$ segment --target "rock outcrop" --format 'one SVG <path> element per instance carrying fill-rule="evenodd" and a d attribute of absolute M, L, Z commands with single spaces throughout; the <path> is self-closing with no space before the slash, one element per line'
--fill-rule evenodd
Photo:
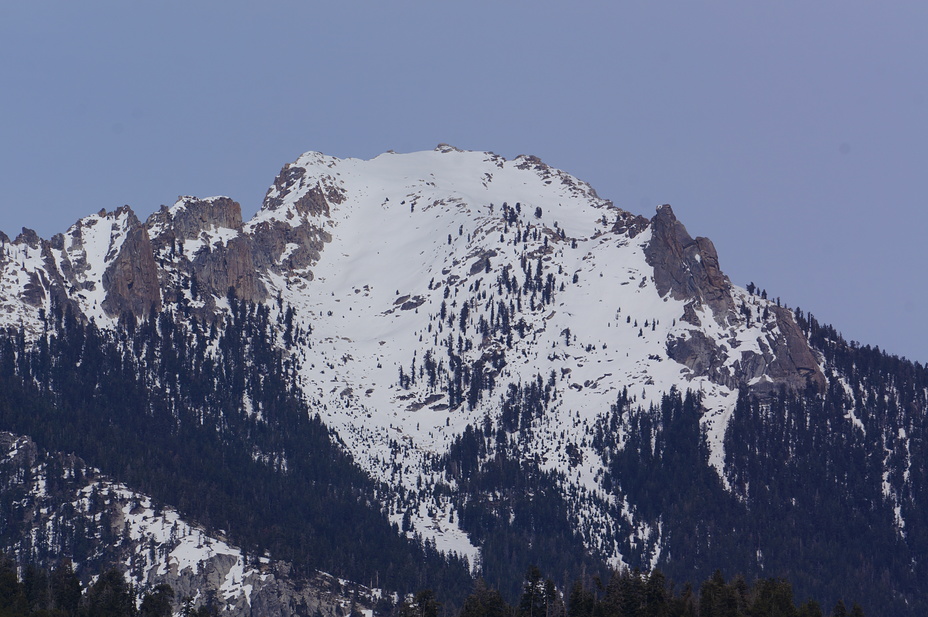
<path fill-rule="evenodd" d="M 612 233 L 628 236 L 630 238 L 634 238 L 640 233 L 648 227 L 649 223 L 648 219 L 642 216 L 633 214 L 620 209 L 616 221 L 611 229 Z"/>
<path fill-rule="evenodd" d="M 254 260 L 256 267 L 271 270 L 284 275 L 295 273 L 311 280 L 313 275 L 308 269 L 319 260 L 325 244 L 332 241 L 331 234 L 324 229 L 324 222 L 331 214 L 331 207 L 345 202 L 346 194 L 334 179 L 326 177 L 307 179 L 306 169 L 297 165 L 287 164 L 280 172 L 266 194 L 261 210 L 274 215 L 265 217 L 250 226 L 249 231 L 254 243 Z"/>
<path fill-rule="evenodd" d="M 149 218 L 146 225 L 155 235 L 153 242 L 155 254 L 160 256 L 182 275 L 187 287 L 194 286 L 194 295 L 205 298 L 208 310 L 212 310 L 212 297 L 225 297 L 231 288 L 237 298 L 258 303 L 267 297 L 267 290 L 260 277 L 261 272 L 254 264 L 252 239 L 244 234 L 240 204 L 227 197 L 201 199 L 181 196 L 173 208 L 164 207 Z M 164 293 L 172 293 L 177 282 L 163 275 Z"/>
<path fill-rule="evenodd" d="M 153 255 L 152 246 L 147 229 L 127 206 L 117 211 L 117 215 L 126 215 L 128 228 L 125 239 L 119 248 L 117 255 L 103 274 L 102 282 L 106 295 L 102 305 L 108 314 L 117 317 L 127 312 L 132 313 L 136 318 L 145 317 L 153 310 L 160 311 L 162 306 L 158 270 Z"/>
<path fill-rule="evenodd" d="M 670 357 L 690 369 L 694 374 L 707 376 L 713 381 L 729 388 L 738 388 L 749 384 L 755 394 L 766 395 L 783 386 L 793 390 L 803 390 L 809 386 L 821 392 L 825 386 L 825 379 L 808 343 L 789 310 L 771 305 L 774 319 L 764 326 L 762 337 L 758 339 L 759 354 L 756 350 L 738 350 L 738 340 L 718 341 L 699 329 L 667 341 L 667 352 Z M 692 238 L 675 216 L 670 205 L 661 205 L 650 222 L 652 237 L 645 251 L 647 262 L 654 268 L 654 281 L 659 293 L 685 302 L 682 320 L 698 328 L 703 325 L 699 309 L 707 307 L 716 323 L 724 328 L 742 324 L 747 320 L 735 307 L 732 283 L 720 269 L 717 253 L 711 241 L 702 237 Z"/>
<path fill-rule="evenodd" d="M 650 222 L 652 238 L 645 251 L 647 260 L 654 270 L 654 278 L 658 291 L 662 295 L 670 294 L 674 299 L 691 301 L 710 308 L 717 322 L 723 325 L 732 311 L 731 284 L 727 276 L 721 272 L 716 251 L 711 241 L 703 237 L 692 238 L 675 216 L 670 205 L 659 206 Z"/>
<path fill-rule="evenodd" d="M 770 339 L 774 359 L 765 368 L 767 377 L 775 383 L 780 382 L 795 390 L 809 386 L 813 387 L 820 392 L 824 391 L 827 382 L 817 360 L 803 333 L 793 318 L 792 312 L 782 307 L 774 308 L 779 335 Z"/>
<path fill-rule="evenodd" d="M 253 255 L 255 267 L 271 270 L 283 274 L 299 271 L 308 279 L 312 280 L 312 273 L 306 270 L 320 259 L 322 250 L 327 242 L 331 242 L 332 236 L 319 225 L 308 222 L 295 226 L 276 220 L 262 221 L 252 227 Z"/>
<path fill-rule="evenodd" d="M 187 196 L 180 196 L 174 208 L 170 209 L 164 207 L 157 213 L 150 218 L 150 222 L 161 222 L 169 224 L 175 238 L 182 241 L 197 239 L 203 233 L 219 228 L 241 231 L 243 224 L 240 204 L 227 197 L 218 197 L 203 199 Z"/>

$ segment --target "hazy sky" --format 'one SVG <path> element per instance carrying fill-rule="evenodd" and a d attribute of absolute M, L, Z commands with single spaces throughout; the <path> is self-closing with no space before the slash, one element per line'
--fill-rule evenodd
<path fill-rule="evenodd" d="M 306 150 L 368 159 L 390 148 L 400 152 L 433 148 L 439 141 L 511 157 L 528 152 L 587 181 L 622 208 L 651 217 L 657 204 L 670 202 L 690 233 L 713 239 L 724 271 L 738 284 L 753 282 L 836 327 L 848 337 L 923 362 L 928 361 L 925 185 L 928 180 L 928 2 L 814 2 L 358 2 L 45 2 L 1 3 L 0 18 L 0 228 L 14 237 L 24 225 L 49 238 L 84 215 L 129 203 L 141 219 L 181 194 L 232 196 L 250 217 L 280 168 Z"/>

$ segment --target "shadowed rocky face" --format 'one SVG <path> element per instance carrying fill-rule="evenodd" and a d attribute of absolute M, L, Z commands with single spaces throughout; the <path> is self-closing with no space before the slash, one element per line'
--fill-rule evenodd
<path fill-rule="evenodd" d="M 801 390 L 810 385 L 821 392 L 825 386 L 825 378 L 803 334 L 794 321 L 790 311 L 773 306 L 777 328 L 766 328 L 767 337 L 760 346 L 760 352 L 726 347 L 701 332 L 668 341 L 668 356 L 699 374 L 706 375 L 716 382 L 732 389 L 751 383 L 757 393 L 768 393 L 783 385 L 794 390 Z M 645 251 L 648 262 L 654 269 L 654 279 L 659 293 L 687 302 L 683 320 L 697 326 L 702 325 L 694 309 L 700 306 L 708 306 L 718 325 L 725 327 L 743 323 L 745 318 L 734 305 L 731 280 L 720 270 L 718 256 L 710 239 L 702 237 L 692 238 L 675 216 L 670 205 L 662 205 L 650 222 L 652 237 Z M 738 358 L 734 371 L 724 365 L 730 357 Z"/>

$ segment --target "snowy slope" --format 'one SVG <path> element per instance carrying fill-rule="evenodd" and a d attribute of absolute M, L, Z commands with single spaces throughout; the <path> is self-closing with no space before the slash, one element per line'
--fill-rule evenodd
<path fill-rule="evenodd" d="M 119 254 L 131 225 L 137 222 L 130 208 L 124 207 L 110 213 L 104 211 L 82 218 L 50 242 L 29 238 L 25 233 L 11 243 L 0 241 L 0 267 L 2 271 L 2 283 L 0 287 L 0 311 L 4 312 L 3 323 L 22 324 L 34 333 L 39 328 L 38 309 L 48 312 L 51 305 L 54 283 L 58 283 L 64 287 L 68 297 L 81 314 L 105 327 L 115 327 L 116 321 L 103 307 L 106 296 L 103 283 L 105 274 Z"/>
<path fill-rule="evenodd" d="M 625 386 L 642 406 L 654 405 L 674 385 L 702 391 L 713 466 L 723 473 L 722 436 L 738 393 L 667 358 L 667 341 L 697 328 L 684 320 L 684 302 L 658 293 L 643 250 L 651 238 L 647 229 L 633 237 L 611 231 L 617 219 L 626 215 L 583 183 L 526 156 L 508 162 L 491 154 L 443 148 L 405 155 L 387 153 L 367 162 L 308 153 L 292 164 L 305 170 L 300 182 L 275 210 L 263 209 L 248 226 L 267 219 L 308 221 L 332 234 L 318 261 L 302 271 L 271 275 L 270 284 L 313 330 L 311 348 L 293 350 L 302 357 L 305 393 L 366 470 L 385 481 L 414 491 L 431 472 L 432 464 L 467 426 L 500 419 L 500 395 L 508 386 L 553 377 L 559 398 L 531 428 L 532 438 L 523 441 L 524 455 L 543 461 L 543 468 L 564 473 L 567 492 L 589 496 L 575 507 L 578 516 L 605 516 L 594 503 L 601 498 L 596 455 L 586 447 L 583 465 L 571 466 L 565 445 L 580 443 Z M 471 409 L 467 403 L 450 407 L 442 375 L 430 385 L 422 374 L 426 354 L 448 366 L 448 338 L 465 365 L 475 366 L 482 357 L 504 356 L 506 365 L 493 375 L 496 386 Z M 757 349 L 774 323 L 733 319 L 723 325 L 703 308 L 701 330 L 713 339 L 740 350 Z M 446 504 L 432 504 L 433 517 L 413 516 L 417 532 L 435 539 L 439 548 L 466 554 L 473 560 L 478 553 L 454 527 Z M 337 188 L 342 202 L 331 206 L 328 216 L 299 214 L 295 206 L 306 190 L 318 185 Z M 501 332 L 483 332 L 479 324 L 516 300 L 512 320 L 525 319 L 524 334 L 509 343 Z M 522 266 L 552 287 L 553 300 L 542 303 L 541 292 L 513 294 L 499 281 L 503 270 L 521 286 L 527 277 Z M 741 289 L 733 289 L 737 301 L 760 302 Z M 414 383 L 400 385 L 400 373 L 417 375 Z M 506 222 L 503 206 L 515 209 Z M 567 429 L 568 441 L 554 438 Z M 461 309 L 466 306 L 469 314 L 461 323 Z"/>
<path fill-rule="evenodd" d="M 223 310 L 229 286 L 246 299 L 265 302 L 275 314 L 292 307 L 295 321 L 310 336 L 287 350 L 299 362 L 304 396 L 365 470 L 394 488 L 383 507 L 398 525 L 408 513 L 410 532 L 479 563 L 479 549 L 461 529 L 450 500 L 429 489 L 439 482 L 455 485 L 437 463 L 468 426 L 502 427 L 506 393 L 535 383 L 552 394 L 543 411 L 510 430 L 521 455 L 556 473 L 575 521 L 607 525 L 616 512 L 650 545 L 652 561 L 660 555 L 660 529 L 636 519 L 634 507 L 602 489 L 603 462 L 588 443 L 597 423 L 626 388 L 635 405 L 654 406 L 673 387 L 701 392 L 710 462 L 725 483 L 723 438 L 740 386 L 772 381 L 766 370 L 794 349 L 782 343 L 788 324 L 772 303 L 727 282 L 712 291 L 725 297 L 713 305 L 698 288 L 694 272 L 715 259 L 700 242 L 664 250 L 697 292 L 660 290 L 655 274 L 656 223 L 621 210 L 598 196 L 589 185 L 528 155 L 510 161 L 492 153 L 463 151 L 443 144 L 431 152 L 387 153 L 370 160 L 339 159 L 310 151 L 282 170 L 253 220 L 242 222 L 238 205 L 226 198 L 185 198 L 153 215 L 145 225 L 165 304 L 183 302 L 183 310 Z M 128 208 L 84 218 L 53 242 L 18 240 L 2 244 L 0 302 L 2 322 L 39 330 L 38 309 L 48 307 L 55 290 L 101 326 L 114 327 L 118 316 L 107 311 L 105 276 L 134 218 Z M 615 564 L 623 560 L 615 544 L 589 535 L 587 543 Z M 24 303 L 29 287 L 43 290 Z M 675 222 L 668 207 L 657 215 Z M 696 351 L 671 354 L 671 347 Z"/>

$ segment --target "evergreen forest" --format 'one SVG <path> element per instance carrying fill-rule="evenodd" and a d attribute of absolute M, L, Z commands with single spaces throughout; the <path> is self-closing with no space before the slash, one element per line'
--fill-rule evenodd
<path fill-rule="evenodd" d="M 574 581 L 566 597 L 560 593 L 552 580 L 544 579 L 539 569 L 533 566 L 526 573 L 518 601 L 510 605 L 498 591 L 489 587 L 479 578 L 459 609 L 450 608 L 439 601 L 431 590 L 421 590 L 396 605 L 385 597 L 374 609 L 376 617 L 865 617 L 862 608 L 854 603 L 850 609 L 839 599 L 828 613 L 814 599 L 796 604 L 790 583 L 782 579 L 760 579 L 749 585 L 740 575 L 727 582 L 718 570 L 696 589 L 688 582 L 679 589 L 657 569 L 646 576 L 636 570 L 615 572 L 606 580 Z M 4 556 L 0 560 L 0 617 L 171 617 L 175 594 L 170 585 L 160 584 L 139 598 L 137 590 L 116 570 L 106 570 L 91 584 L 83 587 L 67 560 L 50 571 L 31 565 L 23 567 L 21 577 L 13 561 Z M 217 617 L 220 613 L 219 606 L 210 602 L 194 608 L 191 597 L 180 601 L 182 617 Z M 351 609 L 348 617 L 360 615 L 357 609 Z"/>

